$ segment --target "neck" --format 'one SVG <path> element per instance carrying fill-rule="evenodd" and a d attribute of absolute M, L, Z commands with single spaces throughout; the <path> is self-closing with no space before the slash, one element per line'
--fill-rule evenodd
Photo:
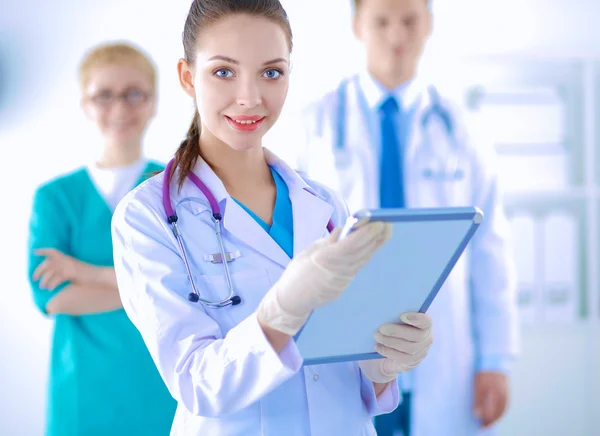
<path fill-rule="evenodd" d="M 406 72 L 401 73 L 397 72 L 382 73 L 368 66 L 368 71 L 370 75 L 388 90 L 392 91 L 398 87 L 408 82 L 412 79 L 414 75 Z"/>
<path fill-rule="evenodd" d="M 133 164 L 142 158 L 142 154 L 141 152 L 142 148 L 141 140 L 136 140 L 125 144 L 121 143 L 117 144 L 106 140 L 102 154 L 96 163 L 98 167 L 105 168 L 110 168 L 121 167 Z"/>
<path fill-rule="evenodd" d="M 200 154 L 222 182 L 229 194 L 235 197 L 236 192 L 245 191 L 256 186 L 272 185 L 272 178 L 269 167 L 265 159 L 263 148 L 259 146 L 246 150 L 238 151 L 219 141 L 211 141 L 201 136 L 200 141 Z"/>

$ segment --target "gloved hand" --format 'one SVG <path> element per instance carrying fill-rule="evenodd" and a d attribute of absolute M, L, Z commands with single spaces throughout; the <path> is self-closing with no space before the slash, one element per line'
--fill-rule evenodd
<path fill-rule="evenodd" d="M 258 320 L 274 329 L 291 336 L 295 335 L 304 324 L 313 310 L 337 299 L 344 291 L 360 269 L 367 263 L 373 254 L 391 235 L 392 226 L 388 223 L 371 222 L 354 231 L 341 241 L 337 241 L 341 228 L 337 229 L 328 237 L 314 243 L 292 260 L 278 281 L 263 298 L 257 310 Z"/>
<path fill-rule="evenodd" d="M 385 358 L 360 361 L 359 366 L 366 377 L 374 383 L 386 383 L 395 379 L 400 373 L 408 371 L 416 367 L 426 356 L 430 347 L 433 342 L 432 325 L 431 317 L 426 314 L 412 312 L 403 314 L 400 318 L 406 325 L 398 324 L 383 324 L 374 336 L 377 343 L 374 349 Z"/>

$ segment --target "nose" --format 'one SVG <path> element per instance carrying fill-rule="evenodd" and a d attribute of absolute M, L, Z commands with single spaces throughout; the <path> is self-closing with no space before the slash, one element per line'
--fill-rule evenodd
<path fill-rule="evenodd" d="M 131 112 L 132 109 L 127 105 L 123 99 L 115 99 L 110 106 L 109 110 L 111 114 L 117 116 L 121 116 L 130 112 Z"/>
<path fill-rule="evenodd" d="M 260 85 L 257 80 L 253 78 L 248 78 L 238 81 L 239 82 L 237 93 L 237 103 L 241 106 L 250 109 L 259 106 L 262 102 L 262 95 Z"/>
<path fill-rule="evenodd" d="M 395 46 L 399 46 L 404 44 L 408 37 L 408 31 L 406 27 L 402 21 L 393 21 L 388 27 L 387 38 L 390 43 Z"/>

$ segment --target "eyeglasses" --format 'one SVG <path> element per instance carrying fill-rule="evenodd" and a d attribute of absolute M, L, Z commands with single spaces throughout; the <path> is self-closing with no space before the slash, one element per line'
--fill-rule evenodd
<path fill-rule="evenodd" d="M 95 95 L 88 97 L 97 107 L 108 108 L 118 101 L 123 101 L 128 107 L 136 107 L 141 105 L 147 101 L 152 95 L 150 92 L 146 92 L 140 89 L 134 88 L 125 91 L 119 94 L 114 94 L 110 91 L 101 91 Z"/>

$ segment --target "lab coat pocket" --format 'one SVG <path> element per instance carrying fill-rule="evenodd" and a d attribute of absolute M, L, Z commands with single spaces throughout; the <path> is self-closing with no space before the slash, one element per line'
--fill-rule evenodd
<path fill-rule="evenodd" d="M 218 309 L 206 309 L 207 313 L 219 324 L 224 334 L 246 318 L 255 311 L 264 296 L 271 286 L 270 280 L 266 269 L 262 268 L 254 268 L 252 269 L 231 272 L 231 281 L 233 289 L 233 295 L 239 296 L 241 300 L 239 304 L 235 305 L 231 305 Z M 201 289 L 200 292 L 204 290 L 205 294 L 202 298 L 207 298 L 213 301 L 219 301 L 227 297 L 230 293 L 224 271 L 222 275 L 204 275 L 200 276 Z"/>
<path fill-rule="evenodd" d="M 343 150 L 334 150 L 334 159 L 336 170 L 340 171 L 350 169 L 354 160 L 353 157 L 353 153 L 350 151 L 345 149 Z"/>
<path fill-rule="evenodd" d="M 420 182 L 418 185 L 418 197 L 420 201 L 419 207 L 455 207 L 470 206 L 471 192 L 468 172 L 465 167 L 457 166 L 449 170 L 438 163 L 426 162 L 419 170 L 417 177 Z"/>

